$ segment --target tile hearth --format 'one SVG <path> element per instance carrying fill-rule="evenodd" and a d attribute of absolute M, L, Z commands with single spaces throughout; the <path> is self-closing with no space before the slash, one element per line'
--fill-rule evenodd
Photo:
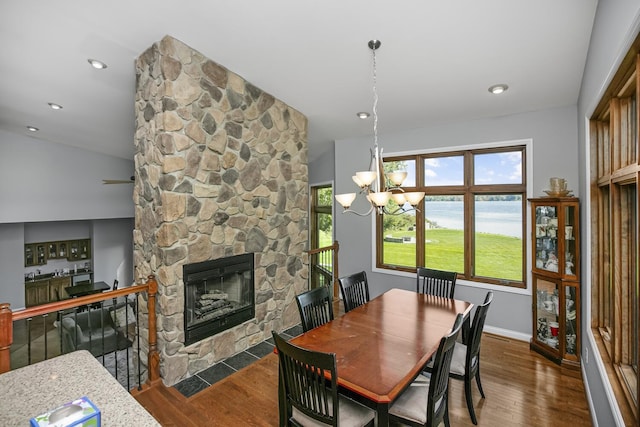
<path fill-rule="evenodd" d="M 274 348 L 273 338 L 268 339 L 244 351 L 222 361 L 192 376 L 181 381 L 173 386 L 185 397 L 190 397 L 243 368 L 249 365 L 263 357 L 273 352 Z M 282 332 L 282 335 L 289 339 L 299 335 L 303 332 L 301 325 L 297 325 Z"/>

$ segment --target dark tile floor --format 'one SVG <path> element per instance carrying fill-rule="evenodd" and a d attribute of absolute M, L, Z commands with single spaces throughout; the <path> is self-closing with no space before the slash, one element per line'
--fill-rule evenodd
<path fill-rule="evenodd" d="M 273 338 L 268 339 L 242 352 L 216 364 L 174 385 L 174 387 L 187 398 L 199 392 L 218 381 L 258 360 L 263 357 L 273 352 L 274 347 Z M 302 327 L 298 325 L 282 332 L 283 337 L 290 339 L 302 333 Z"/>

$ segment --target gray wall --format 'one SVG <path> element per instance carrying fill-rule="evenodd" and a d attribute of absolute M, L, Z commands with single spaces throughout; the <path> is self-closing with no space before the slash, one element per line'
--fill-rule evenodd
<path fill-rule="evenodd" d="M 24 258 L 23 252 L 24 248 L 24 227 L 22 223 L 14 224 L 0 224 L 0 302 L 5 302 L 10 303 L 12 308 L 20 308 L 24 307 Z"/>
<path fill-rule="evenodd" d="M 128 179 L 134 172 L 133 160 L 126 160 L 68 146 L 46 142 L 20 135 L 0 131 L 0 218 L 0 223 L 49 221 L 64 221 L 82 219 L 133 217 L 132 185 L 102 185 L 102 179 Z"/>
<path fill-rule="evenodd" d="M 379 145 L 389 154 L 454 147 L 527 139 L 532 139 L 533 173 L 532 192 L 529 197 L 544 195 L 543 190 L 548 188 L 548 177 L 563 176 L 578 196 L 577 121 L 577 111 L 575 105 L 554 109 L 467 122 L 449 124 L 388 134 L 380 134 Z M 363 270 L 367 272 L 373 297 L 393 287 L 413 289 L 416 283 L 413 275 L 377 271 L 373 270 L 374 259 L 372 234 L 373 226 L 372 219 L 340 213 L 341 208 L 337 206 L 335 218 L 336 239 L 340 242 L 340 274 L 344 275 Z M 531 290 L 515 290 L 489 285 L 460 281 L 457 287 L 457 296 L 473 302 L 482 302 L 488 289 L 495 289 L 494 302 L 487 318 L 487 330 L 522 339 L 529 339 L 532 333 L 531 322 Z M 354 171 L 367 169 L 369 148 L 373 145 L 372 138 L 356 138 L 335 141 L 335 193 L 352 192 L 356 190 L 351 178 Z M 325 166 L 314 163 L 309 169 Z M 363 204 L 359 207 L 354 204 L 354 209 L 364 210 Z"/>
<path fill-rule="evenodd" d="M 111 285 L 116 278 L 119 282 L 119 287 L 123 287 L 130 286 L 134 281 L 132 252 L 133 254 L 133 240 L 134 218 L 125 218 L 123 219 L 113 219 L 92 221 L 93 231 L 93 238 L 92 242 L 95 253 L 94 258 L 94 277 L 96 281 L 104 281 Z"/>
<path fill-rule="evenodd" d="M 640 2 L 633 0 L 604 1 L 599 1 L 578 104 L 579 153 L 580 173 L 580 188 L 583 198 L 582 222 L 585 226 L 583 230 L 582 253 L 586 255 L 582 264 L 582 362 L 583 376 L 590 401 L 592 416 L 596 426 L 624 425 L 593 336 L 590 328 L 591 296 L 591 282 L 590 271 L 591 267 L 590 248 L 589 232 L 590 216 L 587 208 L 589 203 L 589 141 L 587 133 L 588 120 L 597 104 L 602 97 L 605 89 L 631 44 L 640 30 Z"/>
<path fill-rule="evenodd" d="M 0 206 L 0 302 L 9 302 L 13 309 L 24 308 L 24 274 L 37 268 L 25 268 L 23 254 L 25 243 L 83 238 L 92 238 L 92 262 L 95 272 L 94 279 L 112 284 L 117 276 L 122 286 L 133 282 L 132 250 L 133 208 L 132 185 L 102 185 L 102 179 L 126 179 L 133 174 L 134 166 L 132 160 L 126 160 L 64 145 L 45 142 L 24 136 L 0 131 Z M 74 265 L 64 260 L 57 260 L 38 267 L 43 273 Z"/>
<path fill-rule="evenodd" d="M 327 150 L 322 153 L 319 157 L 309 164 L 309 184 L 312 185 L 322 184 L 330 182 L 334 179 L 334 169 L 335 165 L 334 162 L 335 152 L 334 143 L 332 142 Z"/>

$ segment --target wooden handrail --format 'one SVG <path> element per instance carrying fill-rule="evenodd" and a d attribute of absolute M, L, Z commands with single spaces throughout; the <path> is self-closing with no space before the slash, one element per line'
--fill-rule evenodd
<path fill-rule="evenodd" d="M 54 312 L 92 304 L 135 293 L 148 291 L 150 285 L 144 284 L 118 289 L 114 291 L 103 292 L 75 298 L 43 304 L 12 312 L 13 321 L 39 316 L 45 314 Z"/>
<path fill-rule="evenodd" d="M 309 255 L 317 254 L 318 253 L 325 252 L 328 250 L 332 249 L 335 251 L 337 251 L 339 247 L 339 243 L 340 242 L 336 241 L 331 245 L 320 248 L 310 249 L 306 251 Z"/>
<path fill-rule="evenodd" d="M 310 257 L 310 261 L 314 255 L 325 252 L 332 251 L 333 255 L 332 260 L 333 266 L 333 276 L 332 280 L 333 284 L 333 295 L 334 299 L 338 298 L 339 292 L 338 283 L 339 273 L 338 262 L 339 242 L 335 240 L 332 245 L 319 248 L 311 249 L 306 251 Z"/>
<path fill-rule="evenodd" d="M 156 297 L 158 286 L 154 275 L 149 275 L 146 283 L 111 291 L 35 306 L 16 311 L 12 311 L 9 303 L 0 303 L 0 374 L 10 370 L 10 349 L 13 342 L 13 321 L 40 316 L 44 314 L 66 310 L 86 305 L 109 301 L 115 298 L 143 292 L 147 292 L 149 346 L 148 353 L 148 373 L 147 384 L 160 380 L 160 360 L 157 348 L 156 315 Z"/>
<path fill-rule="evenodd" d="M 10 348 L 13 341 L 13 327 L 12 314 L 9 303 L 2 303 L 0 306 L 0 373 L 8 372 L 10 369 Z"/>

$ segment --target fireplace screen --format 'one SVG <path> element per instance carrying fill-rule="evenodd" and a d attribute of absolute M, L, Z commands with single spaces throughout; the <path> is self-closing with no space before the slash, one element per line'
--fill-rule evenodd
<path fill-rule="evenodd" d="M 185 328 L 185 346 L 223 331 L 255 317 L 254 290 L 254 257 L 252 253 L 186 265 L 183 267 L 185 290 L 185 308 L 184 312 Z"/>

